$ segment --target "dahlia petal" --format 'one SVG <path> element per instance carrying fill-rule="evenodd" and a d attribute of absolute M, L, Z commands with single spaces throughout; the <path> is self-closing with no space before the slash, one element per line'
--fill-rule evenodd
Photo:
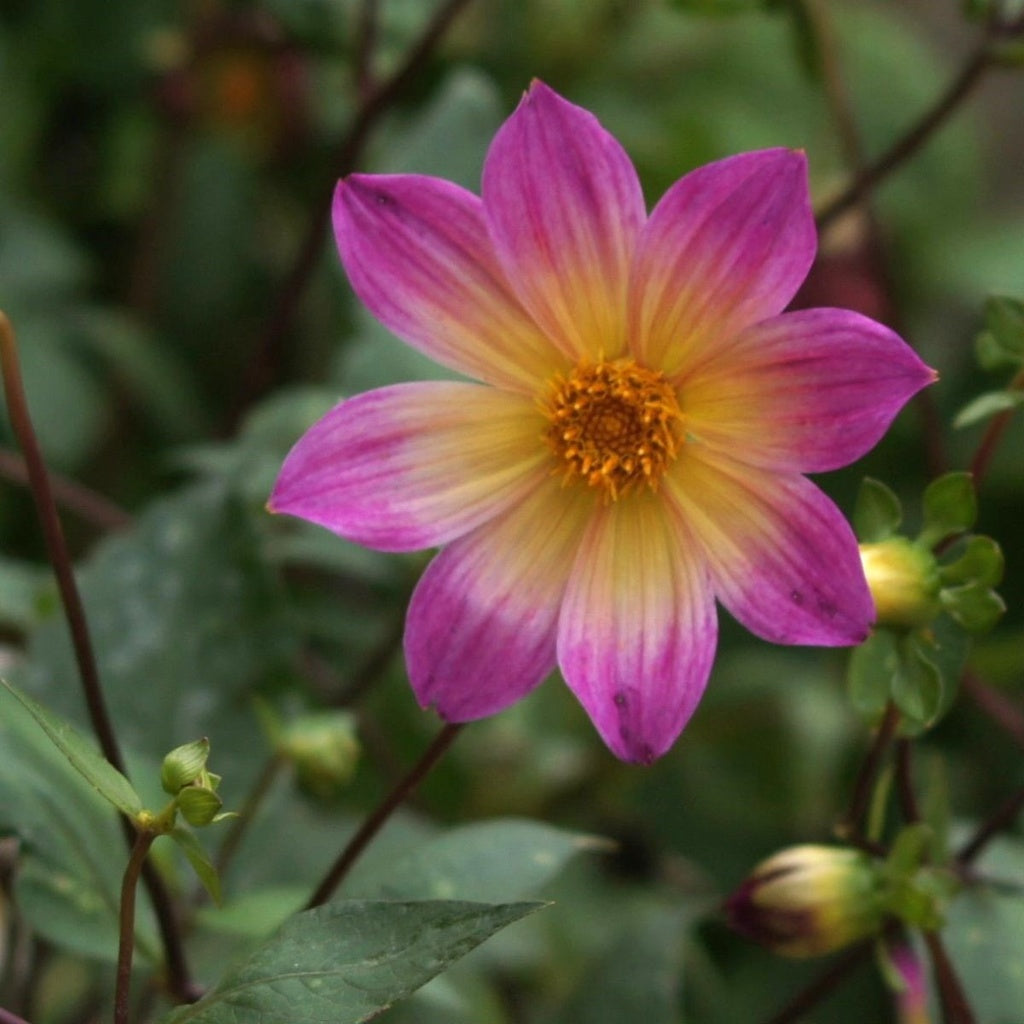
<path fill-rule="evenodd" d="M 417 585 L 410 603 L 406 625 L 405 650 L 410 682 L 422 707 L 433 705 L 447 721 L 468 721 L 500 711 L 526 695 L 554 669 L 557 616 L 566 581 L 593 503 L 587 494 L 563 491 L 550 475 L 514 508 L 445 548 L 433 561 Z"/>
<path fill-rule="evenodd" d="M 797 474 L 772 472 L 733 461 L 719 453 L 688 446 L 662 483 L 697 538 L 706 558 L 717 597 L 735 618 L 756 635 L 774 643 L 840 646 L 859 644 L 866 638 L 875 614 L 858 553 L 856 537 L 838 509 L 814 484 Z"/>
<path fill-rule="evenodd" d="M 290 514 L 317 523 L 353 541 L 385 551 L 406 551 L 441 545 L 472 530 L 521 498 L 547 470 L 540 465 L 548 457 L 538 441 L 544 421 L 528 398 L 479 385 L 455 382 L 419 382 L 396 385 L 361 394 L 338 405 L 303 435 L 287 457 L 268 503 L 271 511 Z"/>
<path fill-rule="evenodd" d="M 783 311 L 811 267 L 816 248 L 816 235 L 807 184 L 805 156 L 796 150 L 772 149 L 733 156 L 692 171 L 670 188 L 656 206 L 640 238 L 630 286 L 629 333 L 634 354 L 645 365 L 660 367 L 671 376 L 710 355 L 744 327 Z"/>
<path fill-rule="evenodd" d="M 482 187 L 485 211 L 497 254 L 519 299 L 554 343 L 571 359 L 618 356 L 624 349 L 627 284 L 635 244 L 646 215 L 641 188 L 633 165 L 620 145 L 590 113 L 570 103 L 536 80 L 493 140 L 485 162 Z"/>
<path fill-rule="evenodd" d="M 859 459 L 879 441 L 907 399 L 935 379 L 935 375 L 893 331 L 855 312 L 835 309 L 814 309 L 780 315 L 746 329 L 694 374 L 681 381 L 688 431 L 702 442 L 738 455 L 743 461 L 775 469 L 809 472 L 829 471 Z"/>
<path fill-rule="evenodd" d="M 713 661 L 718 631 L 713 596 L 706 572 L 674 511 L 659 495 L 647 494 L 602 507 L 590 524 L 569 580 L 559 624 L 558 659 L 567 683 L 582 703 L 607 745 L 622 760 L 649 763 L 664 753 L 676 739 L 700 701 Z"/>
<path fill-rule="evenodd" d="M 403 340 L 446 367 L 491 384 L 526 391 L 536 390 L 536 380 L 549 376 L 562 361 L 511 293 L 488 236 L 480 198 L 450 182 L 422 175 L 352 175 L 338 183 L 334 198 L 333 215 L 337 246 L 354 291 L 376 317 Z"/>

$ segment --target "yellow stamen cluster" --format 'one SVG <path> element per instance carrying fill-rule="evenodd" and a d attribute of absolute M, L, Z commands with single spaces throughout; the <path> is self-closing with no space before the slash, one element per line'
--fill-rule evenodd
<path fill-rule="evenodd" d="M 674 390 L 661 373 L 639 366 L 630 358 L 579 364 L 566 376 L 555 376 L 543 408 L 551 421 L 545 437 L 564 468 L 565 481 L 579 478 L 592 487 L 604 490 L 605 500 L 616 500 L 643 482 L 655 491 L 665 470 L 676 457 L 682 434 L 682 416 Z"/>

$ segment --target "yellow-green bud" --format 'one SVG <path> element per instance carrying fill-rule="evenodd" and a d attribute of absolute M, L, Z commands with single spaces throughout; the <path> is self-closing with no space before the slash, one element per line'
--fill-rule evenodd
<path fill-rule="evenodd" d="M 799 958 L 825 955 L 879 931 L 884 915 L 884 892 L 878 862 L 856 849 L 818 845 L 802 845 L 784 849 L 756 866 L 752 874 L 726 902 L 724 909 L 730 926 L 739 933 L 764 945 L 780 955 Z"/>
<path fill-rule="evenodd" d="M 161 770 L 161 782 L 163 790 L 172 795 L 177 795 L 180 790 L 198 779 L 203 772 L 209 756 L 210 748 L 209 740 L 205 738 L 177 747 L 164 758 Z"/>
<path fill-rule="evenodd" d="M 328 799 L 336 795 L 352 777 L 358 761 L 360 750 L 353 717 L 346 712 L 326 711 L 304 715 L 289 723 L 278 741 L 279 752 L 294 764 L 300 786 L 316 797 Z"/>
<path fill-rule="evenodd" d="M 916 545 L 901 537 L 893 537 L 883 542 L 860 544 L 861 561 L 876 609 L 878 624 L 882 626 L 917 627 L 932 621 L 941 609 L 939 597 L 940 581 L 937 562 L 930 550 Z"/>
<path fill-rule="evenodd" d="M 211 823 L 221 810 L 222 801 L 212 789 L 198 786 L 188 786 L 180 791 L 177 796 L 177 804 L 180 811 L 190 825 L 200 827 Z"/>

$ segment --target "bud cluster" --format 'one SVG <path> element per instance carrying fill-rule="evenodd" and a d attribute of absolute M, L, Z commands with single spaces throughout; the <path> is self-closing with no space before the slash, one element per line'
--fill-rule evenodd
<path fill-rule="evenodd" d="M 224 815 L 220 813 L 223 803 L 216 791 L 222 778 L 206 769 L 210 748 L 209 740 L 205 738 L 177 747 L 164 758 L 161 770 L 161 787 L 175 799 L 175 806 L 190 825 L 203 826 L 223 819 Z"/>

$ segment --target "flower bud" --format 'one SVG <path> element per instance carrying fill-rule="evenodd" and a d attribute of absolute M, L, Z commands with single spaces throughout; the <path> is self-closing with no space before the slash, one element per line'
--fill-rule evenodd
<path fill-rule="evenodd" d="M 914 544 L 902 537 L 894 537 L 881 542 L 860 544 L 860 554 L 863 568 L 876 609 L 878 624 L 882 626 L 916 627 L 931 622 L 941 609 L 939 598 L 940 582 L 937 562 L 929 549 Z"/>
<path fill-rule="evenodd" d="M 172 795 L 177 795 L 180 790 L 198 779 L 203 772 L 210 752 L 209 740 L 205 738 L 177 747 L 164 758 L 161 770 L 161 782 L 163 790 Z"/>
<path fill-rule="evenodd" d="M 800 845 L 780 851 L 757 866 L 751 875 L 727 901 L 724 908 L 730 926 L 736 931 L 784 956 L 811 957 L 835 951 L 877 931 L 884 915 L 882 884 L 877 864 L 870 857 L 854 849 L 816 845 Z"/>
<path fill-rule="evenodd" d="M 210 824 L 218 815 L 223 805 L 221 800 L 212 789 L 199 786 L 188 786 L 180 791 L 177 796 L 177 806 L 183 816 L 190 825 L 198 827 Z"/>
<path fill-rule="evenodd" d="M 352 776 L 358 760 L 360 749 L 352 716 L 344 712 L 325 711 L 301 716 L 289 724 L 278 741 L 279 752 L 294 764 L 300 786 L 316 798 L 328 799 L 336 795 Z"/>

